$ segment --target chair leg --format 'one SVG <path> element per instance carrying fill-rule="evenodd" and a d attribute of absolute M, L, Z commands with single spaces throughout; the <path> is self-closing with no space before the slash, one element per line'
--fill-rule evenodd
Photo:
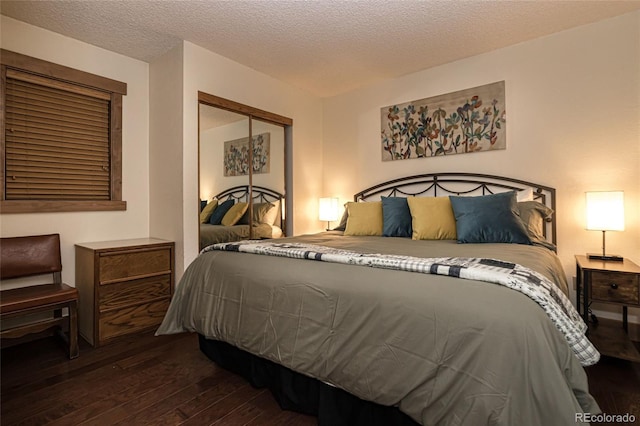
<path fill-rule="evenodd" d="M 68 344 L 69 342 L 68 355 L 69 359 L 73 359 L 79 356 L 78 337 L 78 323 L 77 306 L 77 302 L 78 301 L 74 300 L 69 303 L 69 331 Z"/>

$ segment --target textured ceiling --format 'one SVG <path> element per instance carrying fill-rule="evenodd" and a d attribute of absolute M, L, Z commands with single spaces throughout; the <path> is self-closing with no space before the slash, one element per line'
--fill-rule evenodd
<path fill-rule="evenodd" d="M 483 0 L 461 1 L 414 0 L 398 1 L 382 0 L 348 1 L 327 0 L 295 1 L 280 0 L 182 1 L 88 1 L 1 1 L 0 10 L 2 14 L 103 48 L 148 62 L 185 40 L 189 41 L 254 69 L 323 97 L 336 95 L 380 80 L 399 76 L 592 22 L 640 9 L 640 1 L 499 1 Z"/>

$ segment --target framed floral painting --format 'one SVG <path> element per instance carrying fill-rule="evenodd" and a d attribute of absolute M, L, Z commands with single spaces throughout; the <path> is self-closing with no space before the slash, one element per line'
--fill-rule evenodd
<path fill-rule="evenodd" d="M 383 161 L 389 161 L 506 149 L 505 81 L 494 83 L 437 96 L 396 105 L 381 108 L 381 149 Z"/>
<path fill-rule="evenodd" d="M 249 137 L 224 142 L 224 176 L 240 176 L 249 174 Z M 252 156 L 252 174 L 269 173 L 270 169 L 270 132 L 252 136 L 252 145 L 253 149 Z"/>

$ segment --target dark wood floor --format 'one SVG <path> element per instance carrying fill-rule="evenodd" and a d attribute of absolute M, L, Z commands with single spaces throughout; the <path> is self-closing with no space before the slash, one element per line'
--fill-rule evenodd
<path fill-rule="evenodd" d="M 149 333 L 135 338 L 131 337 L 99 349 L 93 349 L 82 341 L 80 358 L 69 361 L 53 339 L 49 338 L 3 349 L 1 363 L 1 425 L 144 425 L 315 425 L 315 418 L 281 410 L 268 390 L 254 389 L 241 378 L 216 366 L 199 351 L 196 336 L 188 334 L 156 337 Z M 591 392 L 598 401 L 604 412 L 611 414 L 633 413 L 640 423 L 640 364 L 604 357 L 598 365 L 587 368 Z"/>
<path fill-rule="evenodd" d="M 606 356 L 602 356 L 600 361 L 596 365 L 586 368 L 589 381 L 590 392 L 596 399 L 605 414 L 633 414 L 636 419 L 635 424 L 640 424 L 640 362 L 632 362 Z M 595 331 L 591 325 L 593 334 L 614 334 L 611 329 L 622 330 L 622 323 L 618 321 L 599 319 L 600 324 Z M 631 344 L 640 350 L 640 326 L 633 324 L 629 324 L 628 335 L 634 340 Z M 599 335 L 598 339 L 590 339 L 594 342 L 610 344 L 606 339 Z M 605 425 L 618 425 L 626 423 L 598 423 Z M 599 326 L 602 330 L 598 331 Z"/>
<path fill-rule="evenodd" d="M 599 363 L 586 369 L 589 380 L 590 392 L 597 401 L 604 413 L 609 414 L 633 414 L 636 419 L 635 423 L 598 423 L 603 425 L 640 424 L 640 363 L 616 359 L 604 356 Z"/>
<path fill-rule="evenodd" d="M 199 351 L 196 334 L 155 337 L 149 333 L 138 337 L 126 339 L 95 350 L 82 341 L 80 358 L 68 361 L 54 339 L 50 338 L 3 349 L 1 363 L 1 425 L 7 425 L 179 425 L 316 425 L 315 418 L 281 410 L 268 390 L 254 389 L 239 377 L 218 367 Z"/>

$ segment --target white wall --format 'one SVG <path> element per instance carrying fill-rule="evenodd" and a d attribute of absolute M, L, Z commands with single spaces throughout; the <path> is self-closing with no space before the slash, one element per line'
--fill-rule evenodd
<path fill-rule="evenodd" d="M 198 109 L 197 92 L 201 91 L 284 116 L 293 119 L 293 188 L 295 208 L 293 213 L 295 234 L 317 231 L 317 198 L 321 195 L 322 151 L 322 103 L 321 99 L 301 91 L 289 85 L 218 55 L 189 42 L 184 42 L 184 81 L 183 104 L 184 108 L 183 145 L 183 185 L 181 197 L 184 201 L 183 220 L 184 265 L 188 265 L 198 252 L 198 133 Z"/>
<path fill-rule="evenodd" d="M 415 174 L 446 171 L 475 172 L 509 176 L 557 187 L 558 235 L 559 254 L 568 277 L 575 274 L 574 254 L 600 251 L 602 233 L 584 230 L 584 192 L 592 190 L 625 190 L 626 231 L 607 233 L 607 249 L 628 257 L 640 265 L 640 11 L 621 16 L 423 71 L 325 100 L 324 105 L 323 192 L 348 201 L 356 191 L 393 178 Z M 507 150 L 389 162 L 381 162 L 380 135 L 380 108 L 494 82 L 506 80 Z"/>
<path fill-rule="evenodd" d="M 176 277 L 180 277 L 185 266 L 183 262 L 184 247 L 182 243 L 183 215 L 182 181 L 183 177 L 182 162 L 183 151 L 182 146 L 183 107 L 182 102 L 183 72 L 183 50 L 181 44 L 150 63 L 150 110 L 149 131 L 150 135 L 149 150 L 150 165 L 149 170 L 150 218 L 149 232 L 151 236 L 175 241 L 175 259 Z"/>
<path fill-rule="evenodd" d="M 63 269 L 62 278 L 68 284 L 75 285 L 75 243 L 145 237 L 149 236 L 149 135 L 148 130 L 149 108 L 149 69 L 148 64 L 6 17 L 0 16 L 1 31 L 0 44 L 2 48 L 127 83 L 127 95 L 123 96 L 122 173 L 123 184 L 122 195 L 127 204 L 127 211 L 111 212 L 35 213 L 27 214 L 1 214 L 0 219 L 0 236 L 5 237 L 53 233 L 60 233 Z"/>

